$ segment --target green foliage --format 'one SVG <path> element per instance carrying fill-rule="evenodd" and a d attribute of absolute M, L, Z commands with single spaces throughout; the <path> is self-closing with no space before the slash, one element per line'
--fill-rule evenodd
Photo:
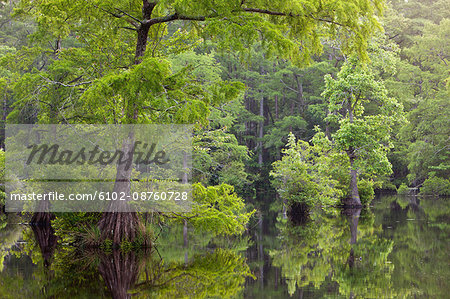
<path fill-rule="evenodd" d="M 306 131 L 307 123 L 301 116 L 287 116 L 282 119 L 275 122 L 273 126 L 269 131 L 264 137 L 264 146 L 268 148 L 273 147 L 277 149 L 277 150 L 285 146 L 287 142 L 286 136 L 285 132 L 291 131 L 296 136 L 302 135 L 301 133 Z"/>
<path fill-rule="evenodd" d="M 450 196 L 450 180 L 448 179 L 443 178 L 439 177 L 431 177 L 427 179 L 426 179 L 420 189 L 420 195 L 445 196 Z"/>
<path fill-rule="evenodd" d="M 404 183 L 402 183 L 397 190 L 397 194 L 402 195 L 407 195 L 409 192 L 409 187 Z"/>
<path fill-rule="evenodd" d="M 369 205 L 374 197 L 374 185 L 373 181 L 368 180 L 364 179 L 360 179 L 358 182 L 358 189 L 360 198 L 362 205 Z"/>
<path fill-rule="evenodd" d="M 409 113 L 408 117 L 410 122 L 407 126 L 403 127 L 400 133 L 403 141 L 410 141 L 409 147 L 405 150 L 408 160 L 408 169 L 410 172 L 408 178 L 410 182 L 421 182 L 431 175 L 435 175 L 444 178 L 450 176 L 450 153 L 448 149 L 448 137 L 450 133 L 450 128 L 447 116 L 450 112 L 450 105 L 447 99 L 450 89 L 435 98 L 426 99 L 419 104 L 417 108 Z"/>
<path fill-rule="evenodd" d="M 207 185 L 218 185 L 223 183 L 232 185 L 239 194 L 243 194 L 245 189 L 250 183 L 249 176 L 245 171 L 245 164 L 250 158 L 246 147 L 238 144 L 236 137 L 224 130 L 217 130 L 200 132 L 195 135 L 193 143 L 194 151 L 193 176 L 193 180 Z"/>
<path fill-rule="evenodd" d="M 186 218 L 194 227 L 204 231 L 209 231 L 217 235 L 225 235 L 242 234 L 245 230 L 248 222 L 254 211 L 248 212 L 245 211 L 245 205 L 243 199 L 236 195 L 232 186 L 225 184 L 205 187 L 199 183 L 193 184 L 193 197 L 194 203 L 191 212 L 183 214 L 177 221 L 182 221 Z"/>
<path fill-rule="evenodd" d="M 138 118 L 140 123 L 194 123 L 198 121 L 205 121 L 209 113 L 208 106 L 211 101 L 211 97 L 203 87 L 190 78 L 186 69 L 174 74 L 171 73 L 169 61 L 160 59 L 146 57 L 141 63 L 127 70 L 105 76 L 95 82 L 83 95 L 81 100 L 85 103 L 86 109 L 93 112 L 92 118 L 103 122 L 112 123 L 116 122 L 127 123 L 133 120 L 136 108 L 140 113 Z"/>
<path fill-rule="evenodd" d="M 356 171 L 357 175 L 362 176 L 371 181 L 378 176 L 389 175 L 393 172 L 387 154 L 393 146 L 390 138 L 394 125 L 404 123 L 403 106 L 395 99 L 388 96 L 388 92 L 384 86 L 383 82 L 376 79 L 370 66 L 363 65 L 353 58 L 349 58 L 344 64 L 334 80 L 330 75 L 325 76 L 326 88 L 322 95 L 330 101 L 328 106 L 330 113 L 327 119 L 332 122 L 338 123 L 339 127 L 332 137 L 337 149 L 346 153 L 351 163 L 350 174 L 354 176 Z M 366 201 L 370 195 L 371 186 L 363 195 Z M 368 187 L 367 182 L 363 182 L 364 187 Z M 353 180 L 358 181 L 356 176 Z"/>
<path fill-rule="evenodd" d="M 102 244 L 101 236 L 101 232 L 96 224 L 85 228 L 78 236 L 81 240 L 77 243 L 84 247 L 99 247 L 104 244 Z"/>
<path fill-rule="evenodd" d="M 142 20 L 142 2 L 112 1 L 67 2 L 58 0 L 48 1 L 37 1 L 21 0 L 15 15 L 33 17 L 39 29 L 32 36 L 41 42 L 53 39 L 66 39 L 76 33 L 78 38 L 91 45 L 101 41 L 110 48 L 124 54 L 125 58 L 135 49 L 130 49 L 133 32 L 122 27 L 134 28 L 137 18 L 141 21 L 158 20 L 149 30 L 149 37 L 154 40 L 152 55 L 165 54 L 182 49 L 188 49 L 200 38 L 213 38 L 217 43 L 219 49 L 239 52 L 246 56 L 251 45 L 261 39 L 266 56 L 280 55 L 299 63 L 308 63 L 312 55 L 320 53 L 323 47 L 321 38 L 339 38 L 342 51 L 359 53 L 361 57 L 366 58 L 367 38 L 380 26 L 376 16 L 381 14 L 383 1 L 363 1 L 347 0 L 338 2 L 326 0 L 319 3 L 310 0 L 300 3 L 293 1 L 274 1 L 270 2 L 258 1 L 250 3 L 229 0 L 217 2 L 212 5 L 207 1 L 199 1 L 194 4 L 189 1 L 179 1 L 175 2 L 165 1 L 156 2 L 152 11 Z M 180 19 L 190 21 L 177 32 L 182 38 L 166 39 L 171 34 L 166 23 Z M 167 21 L 158 21 L 165 17 Z"/>
<path fill-rule="evenodd" d="M 309 208 L 318 205 L 330 205 L 335 204 L 342 193 L 336 188 L 337 182 L 329 176 L 330 157 L 323 153 L 326 147 L 330 147 L 329 140 L 322 135 L 322 138 L 318 137 L 314 140 L 313 145 L 301 140 L 296 141 L 294 135 L 290 133 L 287 149 L 283 150 L 283 156 L 280 161 L 276 161 L 273 165 L 274 170 L 271 173 L 274 185 L 283 200 L 290 205 L 294 203 L 300 203 L 304 204 Z"/>
<path fill-rule="evenodd" d="M 384 20 L 385 32 L 369 40 L 376 29 L 383 0 L 267 1 L 158 1 L 150 15 L 142 16 L 142 1 L 102 1 L 20 0 L 0 3 L 0 99 L 3 104 L 3 119 L 16 123 L 130 123 L 197 123 L 193 178 L 202 184 L 194 185 L 195 204 L 191 213 L 165 215 L 177 222 L 185 222 L 212 235 L 240 234 L 245 230 L 251 213 L 246 212 L 244 201 L 233 192 L 241 194 L 253 179 L 244 166 L 255 166 L 249 152 L 261 153 L 267 166 L 283 155 L 274 165 L 273 184 L 287 204 L 303 203 L 309 207 L 335 204 L 339 198 L 349 196 L 350 169 L 357 170 L 359 196 L 363 205 L 371 202 L 374 188 L 386 183 L 393 169 L 399 193 L 407 193 L 406 174 L 410 186 L 422 185 L 421 195 L 450 195 L 448 71 L 449 34 L 448 0 L 392 0 Z M 411 222 L 393 227 L 392 234 L 401 241 L 397 244 L 374 236 L 373 215 L 360 225 L 361 240 L 353 247 L 355 256 L 362 257 L 351 270 L 347 265 L 350 246 L 340 218 L 332 219 L 312 215 L 314 222 L 281 235 L 283 249 L 269 253 L 288 282 L 290 295 L 299 287 L 339 284 L 339 292 L 346 297 L 402 297 L 391 292 L 392 270 L 408 291 L 405 296 L 444 297 L 442 285 L 448 269 L 430 269 L 426 262 L 430 252 L 446 267 L 446 247 L 437 241 L 447 239 L 445 224 L 433 222 L 448 215 L 427 201 L 422 211 L 412 199 L 404 197 L 392 205 L 410 219 L 421 219 L 426 213 L 437 231 L 429 236 Z M 228 250 L 217 250 L 188 261 L 153 261 L 148 265 L 151 281 L 142 279 L 136 295 L 219 297 L 238 296 L 249 270 L 243 258 Z M 83 214 L 58 214 L 53 223 L 62 243 L 98 244 L 99 231 L 96 225 L 100 215 Z M 93 285 L 101 283 L 98 273 L 84 265 L 63 265 L 76 256 L 63 255 L 57 258 L 56 277 L 57 287 L 45 295 L 60 297 L 68 291 L 79 296 L 77 282 Z M 144 57 L 136 59 L 136 31 L 151 21 Z M 26 287 L 22 280 L 16 281 L 2 280 L 29 296 L 40 294 L 36 283 Z M 403 123 L 402 106 L 394 98 L 407 107 L 409 124 Z M 137 242 L 147 243 L 150 233 L 140 232 Z M 0 214 L 0 229 L 8 230 L 5 215 Z M 19 238 L 6 234 L 6 243 L 9 247 Z M 0 182 L 2 178 L 4 153 L 0 150 Z M 323 132 L 314 133 L 316 124 L 326 129 L 328 139 Z M 95 297 L 108 296 L 104 286 Z M 105 240 L 103 248 L 112 249 L 112 241 Z M 393 270 L 387 258 L 388 253 L 396 263 Z M 33 250 L 33 261 L 38 261 L 39 250 Z M 251 171 L 264 174 L 260 164 Z M 356 61 L 348 52 L 358 53 L 360 60 Z M 124 242 L 122 247 L 130 251 L 132 244 Z M 2 184 L 0 198 L 4 202 L 4 188 Z M 10 18 L 14 5 L 16 19 Z M 5 254 L 0 253 L 0 268 Z M 345 60 L 340 73 L 334 74 Z M 181 250 L 173 256 L 184 256 Z M 323 83 L 323 74 L 330 74 Z"/>
<path fill-rule="evenodd" d="M 415 187 L 420 185 L 429 177 L 434 175 L 444 178 L 448 177 L 449 154 L 446 147 L 450 130 L 446 117 L 449 108 L 448 101 L 449 96 L 448 83 L 449 24 L 448 16 L 443 12 L 449 9 L 448 1 L 425 1 L 411 0 L 406 2 L 402 1 L 393 1 L 389 3 L 387 13 L 384 19 L 385 30 L 390 40 L 395 42 L 399 47 L 401 60 L 397 64 L 397 72 L 389 79 L 390 83 L 389 88 L 401 101 L 408 112 L 409 124 L 399 128 L 398 140 L 393 140 L 396 144 L 396 150 L 390 158 L 393 163 L 397 184 L 401 182 Z M 403 179 L 407 175 L 408 179 Z"/>
<path fill-rule="evenodd" d="M 374 173 L 390 173 L 390 166 L 386 158 L 386 151 L 391 145 L 389 138 L 392 128 L 395 123 L 400 123 L 405 120 L 402 111 L 402 106 L 395 99 L 388 97 L 387 92 L 382 82 L 378 81 L 374 76 L 370 68 L 361 64 L 353 59 L 349 59 L 343 66 L 335 79 L 330 76 L 325 76 L 326 88 L 322 96 L 327 98 L 329 102 L 329 107 L 331 114 L 328 118 L 332 121 L 339 121 L 340 128 L 334 135 L 338 148 L 345 151 L 353 149 L 356 155 L 362 158 L 366 158 L 371 160 Z M 379 109 L 374 113 L 366 112 L 369 102 L 378 105 Z"/>
<path fill-rule="evenodd" d="M 146 6 L 147 2 L 107 1 L 69 2 L 57 0 L 45 1 L 21 0 L 14 11 L 14 17 L 32 20 L 37 28 L 30 35 L 33 46 L 20 53 L 11 54 L 8 58 L 9 69 L 16 70 L 18 77 L 13 86 L 16 103 L 9 121 L 21 121 L 21 112 L 30 109 L 29 118 L 44 123 L 76 122 L 99 123 L 186 123 L 207 124 L 210 111 L 214 105 L 228 118 L 221 122 L 215 114 L 212 120 L 213 127 L 233 124 L 231 115 L 238 110 L 239 105 L 226 107 L 232 112 L 221 109 L 230 102 L 238 103 L 244 85 L 233 80 L 224 79 L 214 53 L 200 54 L 197 47 L 202 41 L 213 40 L 218 51 L 229 50 L 238 54 L 239 58 L 246 58 L 256 43 L 260 42 L 259 54 L 267 58 L 276 56 L 289 59 L 296 65 L 307 65 L 313 56 L 322 52 L 324 41 L 339 39 L 341 52 L 356 53 L 366 60 L 367 38 L 380 27 L 377 18 L 383 8 L 382 1 L 326 1 L 319 4 L 314 1 L 307 1 L 300 4 L 295 1 L 255 2 L 220 1 L 215 3 L 180 1 L 175 2 L 159 1 Z M 287 127 L 304 131 L 307 123 L 300 118 L 289 117 L 276 124 L 270 139 L 277 150 L 281 145 L 275 141 Z M 240 162 L 227 168 L 218 183 L 229 182 L 241 190 L 243 169 Z M 20 55 L 27 56 L 27 61 L 17 65 Z M 136 33 L 146 38 L 136 43 Z M 316 109 L 312 115 L 320 115 Z"/>
<path fill-rule="evenodd" d="M 52 222 L 52 226 L 55 230 L 55 234 L 59 237 L 62 243 L 71 244 L 81 242 L 85 245 L 93 244 L 98 242 L 98 230 L 96 227 L 96 225 L 101 218 L 101 213 L 88 213 L 85 212 L 81 213 L 58 213 L 55 218 Z"/>

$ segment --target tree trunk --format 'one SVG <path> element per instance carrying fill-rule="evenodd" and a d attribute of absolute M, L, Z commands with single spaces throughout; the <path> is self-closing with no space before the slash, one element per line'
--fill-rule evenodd
<path fill-rule="evenodd" d="M 262 139 L 264 135 L 264 120 L 261 120 L 259 124 L 259 128 L 258 139 L 259 137 L 258 146 L 259 150 L 258 157 L 258 164 L 261 168 L 263 164 L 263 143 Z M 263 117 L 264 119 L 264 98 L 260 99 L 259 116 Z"/>
<path fill-rule="evenodd" d="M 50 202 L 47 200 L 43 200 L 38 202 L 39 207 L 36 209 L 40 212 L 37 212 L 33 213 L 32 218 L 31 216 L 30 224 L 35 225 L 50 225 L 51 221 L 56 217 L 53 213 L 49 212 L 50 210 Z"/>
<path fill-rule="evenodd" d="M 303 96 L 303 87 L 302 82 L 298 79 L 299 75 L 295 74 L 294 75 L 295 81 L 296 81 L 298 93 L 297 91 L 297 97 L 299 104 L 299 109 L 300 115 L 302 115 L 303 116 L 305 104 Z"/>
<path fill-rule="evenodd" d="M 275 95 L 275 121 L 279 120 L 278 119 L 278 95 Z"/>
<path fill-rule="evenodd" d="M 128 203 L 128 199 L 124 201 L 119 200 L 115 201 L 111 201 L 107 212 L 103 213 L 102 218 L 98 224 L 102 234 L 102 240 L 108 239 L 113 241 L 114 246 L 118 246 L 123 240 L 133 242 L 137 236 L 139 232 L 144 232 L 144 228 L 140 221 L 136 212 L 134 212 Z M 130 198 L 131 177 L 132 167 L 127 167 L 126 163 L 122 163 L 117 165 L 116 177 L 113 192 L 119 195 L 125 194 L 125 198 Z M 125 154 L 133 155 L 134 151 L 134 132 L 130 132 L 127 138 L 123 141 L 122 150 Z M 143 244 L 147 246 L 151 244 Z"/>
<path fill-rule="evenodd" d="M 141 25 L 137 32 L 138 35 L 135 56 L 135 64 L 139 64 L 142 60 L 142 56 L 143 57 L 145 53 L 148 35 L 149 30 L 150 26 L 148 25 Z"/>
<path fill-rule="evenodd" d="M 329 121 L 326 121 L 325 134 L 326 137 L 330 140 L 331 140 L 330 123 Z M 327 108 L 327 116 L 331 115 L 330 114 L 330 112 Z"/>
<path fill-rule="evenodd" d="M 362 207 L 361 203 L 357 184 L 358 178 L 357 172 L 354 165 L 355 159 L 356 157 L 355 150 L 351 145 L 347 151 L 347 152 L 350 162 L 350 187 L 349 194 L 348 198 L 345 203 L 345 206 L 352 207 Z M 348 110 L 349 118 L 350 123 L 353 123 L 354 119 L 352 106 L 349 103 L 347 110 Z"/>
<path fill-rule="evenodd" d="M 350 186 L 349 195 L 345 203 L 345 206 L 354 207 L 362 207 L 361 203 L 357 184 L 358 178 L 356 169 L 354 167 L 354 162 L 355 156 L 354 158 L 353 150 L 349 150 L 348 154 L 350 161 Z"/>
<path fill-rule="evenodd" d="M 112 201 L 107 213 L 103 213 L 102 218 L 98 224 L 102 234 L 102 240 L 108 239 L 113 241 L 114 246 L 119 245 L 124 240 L 134 242 L 139 232 L 144 232 L 144 228 L 136 212 L 132 211 L 126 201 Z M 132 167 L 126 168 L 126 163 L 122 163 L 117 165 L 116 175 L 116 179 L 113 192 L 120 194 L 125 194 L 125 198 L 130 198 L 130 187 Z M 151 25 L 148 23 L 146 24 L 141 24 L 137 31 L 137 38 L 134 64 L 140 64 L 145 53 L 147 43 L 148 33 Z M 123 142 L 122 151 L 130 154 L 132 159 L 134 151 L 134 133 L 130 132 L 128 138 Z M 143 7 L 142 9 L 143 19 L 150 19 L 151 15 L 156 3 L 150 2 L 143 0 Z M 132 115 L 126 115 L 132 124 L 138 117 L 138 111 L 132 108 Z M 149 246 L 152 244 L 141 244 L 145 246 Z"/>

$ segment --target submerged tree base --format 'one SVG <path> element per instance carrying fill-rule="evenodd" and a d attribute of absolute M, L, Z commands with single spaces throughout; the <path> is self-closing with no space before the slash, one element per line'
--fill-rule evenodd
<path fill-rule="evenodd" d="M 102 218 L 99 223 L 99 228 L 101 232 L 101 240 L 104 241 L 111 240 L 113 247 L 120 247 L 120 244 L 124 242 L 133 243 L 138 243 L 142 247 L 151 247 L 151 241 L 145 233 L 145 227 L 141 222 L 137 213 L 135 212 L 108 212 L 103 214 Z"/>
<path fill-rule="evenodd" d="M 363 206 L 359 198 L 355 199 L 356 198 L 348 198 L 342 201 L 343 202 L 342 207 L 345 209 L 358 209 L 363 208 Z"/>

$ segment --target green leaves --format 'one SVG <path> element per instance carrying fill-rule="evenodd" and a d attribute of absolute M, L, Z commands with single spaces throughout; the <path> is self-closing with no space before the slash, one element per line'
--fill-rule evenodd
<path fill-rule="evenodd" d="M 224 184 L 216 186 L 205 187 L 200 184 L 194 184 L 193 189 L 194 205 L 192 211 L 186 215 L 192 225 L 205 231 L 210 231 L 217 235 L 224 235 L 243 234 L 245 227 L 254 211 L 246 213 L 244 201 L 235 194 L 232 186 Z"/>
<path fill-rule="evenodd" d="M 313 147 L 304 141 L 300 140 L 296 141 L 294 135 L 290 133 L 286 151 L 284 150 L 282 159 L 273 163 L 274 170 L 270 173 L 274 180 L 272 182 L 283 200 L 285 200 L 290 205 L 296 202 L 304 204 L 309 208 L 316 206 L 336 204 L 338 199 L 342 195 L 341 191 L 334 187 L 339 183 L 330 177 L 331 158 L 326 154 L 331 145 L 328 139 L 321 132 L 315 137 Z"/>
<path fill-rule="evenodd" d="M 250 159 L 247 147 L 239 144 L 236 138 L 233 134 L 228 133 L 224 130 L 214 130 L 195 133 L 193 144 L 194 148 L 193 165 L 193 180 L 207 185 L 216 185 L 224 183 L 232 185 L 241 195 L 246 186 L 250 184 L 249 174 L 245 172 L 245 163 Z"/>
<path fill-rule="evenodd" d="M 388 152 L 393 146 L 390 140 L 393 125 L 405 123 L 402 106 L 396 99 L 389 97 L 383 82 L 376 79 L 370 67 L 362 64 L 352 57 L 343 65 L 335 80 L 329 76 L 325 76 L 326 88 L 322 95 L 328 99 L 330 115 L 327 119 L 331 122 L 338 122 L 339 126 L 338 130 L 332 135 L 336 149 L 346 153 L 351 163 L 350 174 L 353 176 L 351 190 L 357 190 L 356 182 L 358 173 L 369 179 L 371 184 L 377 176 L 392 174 L 391 165 L 387 158 Z"/>
<path fill-rule="evenodd" d="M 48 40 L 49 37 L 63 39 L 76 32 L 88 44 L 100 42 L 113 46 L 114 36 L 106 32 L 119 35 L 122 39 L 117 40 L 121 44 L 132 36 L 132 31 L 123 28 L 137 29 L 141 23 L 150 22 L 163 25 L 162 32 L 151 32 L 150 36 L 156 39 L 167 35 L 164 22 L 174 21 L 178 19 L 187 20 L 186 28 L 192 25 L 189 31 L 196 32 L 203 38 L 214 38 L 221 48 L 248 54 L 248 48 L 258 40 L 262 40 L 267 57 L 277 55 L 291 59 L 299 64 L 309 63 L 311 55 L 320 53 L 322 49 L 321 38 L 340 38 L 342 42 L 341 48 L 346 52 L 356 52 L 364 59 L 367 46 L 367 37 L 379 27 L 376 15 L 381 13 L 382 1 L 357 0 L 335 1 L 328 0 L 319 2 L 313 1 L 254 1 L 250 3 L 232 0 L 214 1 L 198 1 L 194 3 L 190 1 L 157 1 L 149 15 L 142 16 L 142 3 L 138 1 L 80 1 L 46 0 L 34 1 L 22 0 L 16 11 L 16 15 L 32 15 L 39 26 L 35 38 Z"/>
<path fill-rule="evenodd" d="M 450 130 L 448 119 L 450 111 L 450 106 L 448 100 L 448 94 L 442 92 L 439 97 L 426 99 L 421 102 L 416 109 L 410 112 L 408 116 L 410 123 L 402 128 L 400 132 L 401 140 L 409 143 L 406 153 L 408 160 L 408 169 L 410 172 L 408 178 L 410 182 L 419 181 L 424 181 L 428 176 L 435 175 L 444 178 L 448 178 L 450 174 L 450 153 L 448 149 Z"/>

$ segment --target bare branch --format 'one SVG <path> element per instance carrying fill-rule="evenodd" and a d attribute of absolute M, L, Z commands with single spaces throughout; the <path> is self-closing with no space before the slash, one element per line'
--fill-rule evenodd
<path fill-rule="evenodd" d="M 128 26 L 122 26 L 124 27 L 119 27 L 119 28 L 135 31 L 137 31 L 137 28 L 127 27 Z"/>
<path fill-rule="evenodd" d="M 107 10 L 96 5 L 93 6 L 103 11 L 104 12 L 109 14 L 116 18 L 122 18 L 125 16 L 127 16 L 133 19 L 133 20 L 126 20 L 126 21 L 132 25 L 137 28 L 138 26 L 138 24 L 137 23 L 133 21 L 134 20 L 138 22 L 138 23 L 142 24 L 142 21 L 124 12 L 119 9 L 116 8 L 116 11 L 117 10 L 123 14 L 118 14 Z"/>
<path fill-rule="evenodd" d="M 287 88 L 296 93 L 299 93 L 299 91 L 292 88 L 281 79 L 280 78 L 280 82 L 284 84 L 286 88 Z"/>
<path fill-rule="evenodd" d="M 118 12 L 122 13 L 122 17 L 124 15 L 129 17 L 135 21 L 139 23 L 142 23 L 142 21 L 135 17 L 120 9 L 116 8 L 115 8 Z"/>
<path fill-rule="evenodd" d="M 141 23 L 144 25 L 149 24 L 150 26 L 155 24 L 168 22 L 176 20 L 184 20 L 201 21 L 205 21 L 207 17 L 203 16 L 190 16 L 180 15 L 177 13 L 175 13 L 170 15 L 163 17 L 148 19 L 145 20 Z M 210 16 L 210 17 L 214 17 L 215 15 L 214 16 Z"/>
<path fill-rule="evenodd" d="M 65 87 L 77 87 L 82 85 L 91 84 L 92 82 L 93 81 L 79 82 L 81 83 L 71 84 L 66 84 L 61 82 L 55 81 L 53 81 L 43 76 L 39 76 L 47 82 L 52 84 L 59 85 Z M 72 82 L 76 82 L 79 78 L 78 78 L 74 81 L 70 81 Z"/>
<path fill-rule="evenodd" d="M 318 21 L 335 24 L 335 25 L 344 26 L 344 25 L 329 19 L 327 19 L 315 17 L 311 14 L 307 15 L 303 15 L 290 13 L 286 13 L 264 9 L 252 8 L 241 8 L 246 12 L 255 13 L 271 15 L 277 16 L 296 17 L 308 17 L 317 21 Z"/>
<path fill-rule="evenodd" d="M 80 80 L 83 76 L 82 75 L 68 82 L 68 84 L 71 84 L 76 82 Z"/>

